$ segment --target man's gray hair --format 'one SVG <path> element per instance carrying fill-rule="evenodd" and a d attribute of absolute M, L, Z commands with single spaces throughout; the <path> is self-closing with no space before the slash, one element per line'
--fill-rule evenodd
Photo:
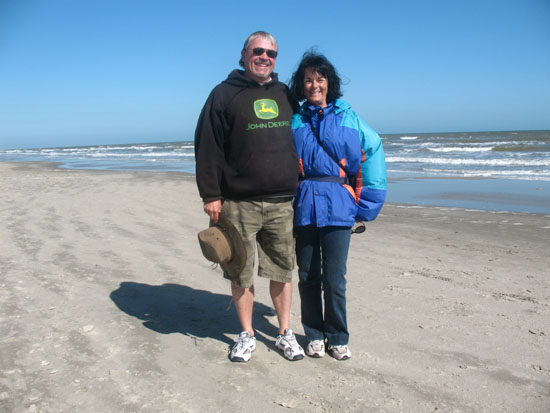
<path fill-rule="evenodd" d="M 248 37 L 245 41 L 242 51 L 247 51 L 249 46 L 252 41 L 258 37 L 263 37 L 274 45 L 276 49 L 278 49 L 278 45 L 276 40 L 274 36 L 271 34 L 267 32 L 263 31 L 257 31 L 248 36 Z M 241 57 L 239 61 L 239 65 L 244 68 L 244 62 Z"/>

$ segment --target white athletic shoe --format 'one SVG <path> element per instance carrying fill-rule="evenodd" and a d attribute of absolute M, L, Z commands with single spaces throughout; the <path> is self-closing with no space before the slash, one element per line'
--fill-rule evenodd
<path fill-rule="evenodd" d="M 325 354 L 325 346 L 324 341 L 320 340 L 313 340 L 308 343 L 308 345 L 306 349 L 306 354 L 311 357 L 315 358 L 319 358 L 324 356 Z"/>
<path fill-rule="evenodd" d="M 348 346 L 346 345 L 338 345 L 336 346 L 330 346 L 329 345 L 328 350 L 333 357 L 338 360 L 346 360 L 350 358 L 351 358 L 351 352 Z"/>
<path fill-rule="evenodd" d="M 256 339 L 251 333 L 247 331 L 243 331 L 235 341 L 236 343 L 233 347 L 229 356 L 231 361 L 236 362 L 245 362 L 249 361 L 251 357 L 251 353 L 256 349 Z"/>
<path fill-rule="evenodd" d="M 304 351 L 301 346 L 297 343 L 296 338 L 294 334 L 291 329 L 286 329 L 283 335 L 278 335 L 276 342 L 276 347 L 282 351 L 284 355 L 288 360 L 295 361 L 300 360 L 304 358 Z"/>

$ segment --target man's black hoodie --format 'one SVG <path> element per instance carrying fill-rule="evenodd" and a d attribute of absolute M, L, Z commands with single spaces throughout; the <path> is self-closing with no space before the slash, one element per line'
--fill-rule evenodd
<path fill-rule="evenodd" d="M 267 197 L 294 196 L 298 177 L 298 161 L 292 136 L 291 123 L 293 108 L 286 85 L 278 81 L 277 74 L 271 73 L 272 82 L 262 85 L 247 78 L 242 70 L 234 70 L 224 81 L 213 89 L 204 106 L 199 118 L 195 134 L 196 177 L 200 195 L 205 203 L 220 199 L 240 200 Z"/>

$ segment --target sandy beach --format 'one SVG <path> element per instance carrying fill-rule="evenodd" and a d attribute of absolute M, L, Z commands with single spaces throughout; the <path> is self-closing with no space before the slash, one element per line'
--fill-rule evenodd
<path fill-rule="evenodd" d="M 254 321 L 259 345 L 249 363 L 231 363 L 226 354 L 240 331 L 227 280 L 202 257 L 196 236 L 208 223 L 192 177 L 177 173 L 81 171 L 59 169 L 44 163 L 0 163 L 0 363 L 0 412 L 286 412 L 550 412 L 550 215 L 499 213 L 447 208 L 386 205 L 378 219 L 368 224 L 366 233 L 353 236 L 348 266 L 348 301 L 351 359 L 342 363 L 329 357 L 289 362 L 274 348 L 277 326 L 266 281 L 258 278 Z M 306 344 L 300 320 L 299 299 L 295 279 L 292 325 L 302 346 Z"/>

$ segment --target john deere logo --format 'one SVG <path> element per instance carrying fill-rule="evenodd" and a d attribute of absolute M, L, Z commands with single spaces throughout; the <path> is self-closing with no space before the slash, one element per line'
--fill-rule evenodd
<path fill-rule="evenodd" d="M 269 99 L 262 99 L 254 101 L 254 108 L 256 116 L 260 119 L 271 119 L 275 118 L 279 116 L 279 110 L 276 101 Z"/>

